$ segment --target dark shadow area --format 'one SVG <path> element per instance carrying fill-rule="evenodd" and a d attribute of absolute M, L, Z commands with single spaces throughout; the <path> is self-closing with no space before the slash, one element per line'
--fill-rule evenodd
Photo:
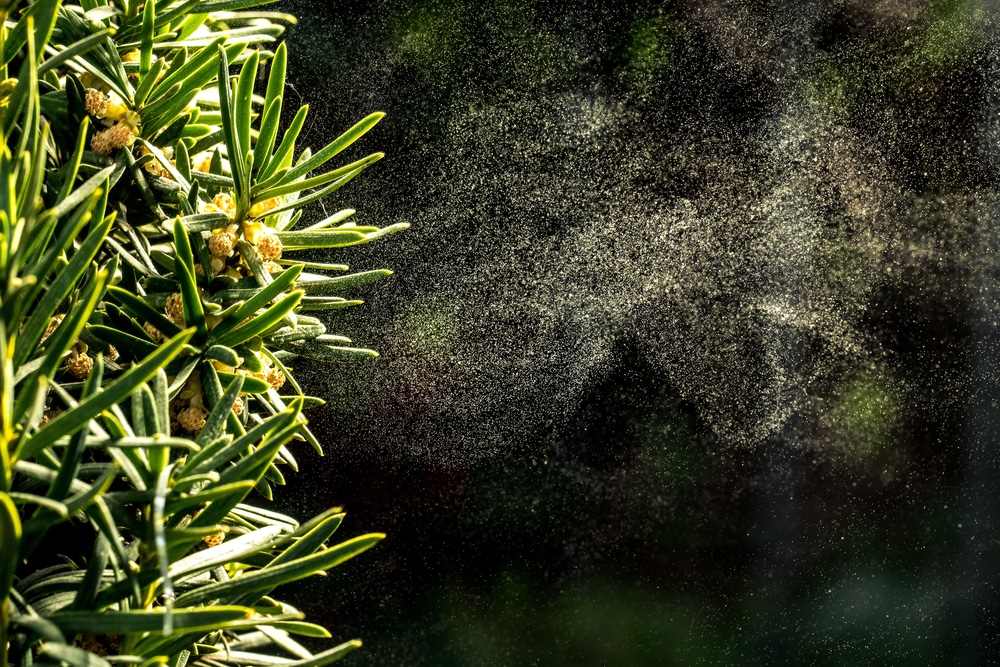
<path fill-rule="evenodd" d="M 357 209 L 358 224 L 410 221 L 412 229 L 377 244 L 330 252 L 329 260 L 397 272 L 388 280 L 357 290 L 365 305 L 327 314 L 327 327 L 383 354 L 373 364 L 295 369 L 312 391 L 330 401 L 310 414 L 326 457 L 304 451 L 277 509 L 305 517 L 335 503 L 346 507 L 345 535 L 382 530 L 390 536 L 374 550 L 323 577 L 300 582 L 290 596 L 338 639 L 362 637 L 366 647 L 348 658 L 357 665 L 850 665 L 987 664 L 996 656 L 997 324 L 998 24 L 991 8 L 972 2 L 633 2 L 580 6 L 561 2 L 384 2 L 361 6 L 278 2 L 301 20 L 290 32 L 289 82 L 311 109 L 304 140 L 315 147 L 376 109 L 388 115 L 349 157 L 382 150 L 388 156 L 324 205 Z"/>

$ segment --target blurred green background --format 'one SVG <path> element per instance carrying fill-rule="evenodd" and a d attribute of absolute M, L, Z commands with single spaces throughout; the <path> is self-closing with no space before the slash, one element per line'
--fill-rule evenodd
<path fill-rule="evenodd" d="M 343 531 L 385 530 L 389 539 L 364 557 L 293 590 L 304 611 L 342 638 L 362 637 L 366 647 L 349 658 L 356 665 L 980 665 L 998 660 L 997 570 L 997 294 L 1000 29 L 994 4 L 953 0 L 723 1 L 566 3 L 513 0 L 338 3 L 300 0 L 277 3 L 301 19 L 289 34 L 290 101 L 311 104 L 306 140 L 318 145 L 374 109 L 389 114 L 357 151 L 384 150 L 388 157 L 325 206 L 357 208 L 359 222 L 414 224 L 406 234 L 331 258 L 361 269 L 391 266 L 397 274 L 360 294 L 366 305 L 331 314 L 329 327 L 383 353 L 374 364 L 299 370 L 314 392 L 331 400 L 311 418 L 328 452 L 322 460 L 305 452 L 278 509 L 305 516 L 337 503 L 349 511 Z"/>

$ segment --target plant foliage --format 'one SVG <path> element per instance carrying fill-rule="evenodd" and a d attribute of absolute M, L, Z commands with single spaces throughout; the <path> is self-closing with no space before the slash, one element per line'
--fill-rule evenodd
<path fill-rule="evenodd" d="M 0 0 L 0 327 L 0 665 L 325 665 L 361 645 L 353 640 L 314 655 L 293 637 L 330 637 L 290 605 L 270 597 L 276 587 L 332 568 L 379 542 L 380 533 L 330 542 L 344 515 L 335 508 L 304 523 L 252 505 L 253 497 L 268 497 L 296 462 L 288 446 L 296 440 L 320 447 L 302 412 L 321 400 L 305 395 L 288 370 L 293 358 L 339 361 L 376 355 L 328 332 L 316 312 L 358 304 L 343 292 L 389 275 L 388 271 L 347 272 L 347 266 L 317 262 L 306 251 L 363 244 L 407 227 L 403 224 L 380 228 L 355 225 L 349 209 L 302 227 L 302 209 L 350 182 L 382 154 L 330 166 L 334 159 L 380 120 L 374 113 L 316 152 L 297 144 L 308 110 L 303 106 L 281 131 L 286 52 L 276 41 L 293 17 L 255 9 L 263 0 L 36 0 L 31 3 Z"/>

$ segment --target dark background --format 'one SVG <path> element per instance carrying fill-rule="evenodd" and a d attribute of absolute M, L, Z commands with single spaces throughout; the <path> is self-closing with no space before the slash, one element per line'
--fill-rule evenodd
<path fill-rule="evenodd" d="M 310 417 L 327 456 L 298 450 L 302 469 L 279 497 L 278 508 L 304 518 L 335 504 L 347 508 L 343 535 L 384 530 L 389 538 L 367 554 L 285 593 L 340 640 L 360 636 L 366 646 L 347 659 L 355 665 L 986 664 L 997 659 L 997 301 L 998 34 L 994 7 L 980 2 L 894 0 L 564 3 L 523 0 L 339 3 L 299 0 L 275 5 L 300 17 L 289 33 L 289 106 L 310 103 L 305 142 L 316 148 L 373 110 L 389 114 L 348 156 L 384 151 L 388 157 L 325 204 L 326 213 L 350 206 L 361 224 L 413 223 L 409 232 L 329 256 L 356 269 L 393 268 L 395 276 L 360 291 L 367 304 L 328 315 L 329 328 L 383 354 L 371 364 L 297 368 L 311 391 L 330 400 Z"/>

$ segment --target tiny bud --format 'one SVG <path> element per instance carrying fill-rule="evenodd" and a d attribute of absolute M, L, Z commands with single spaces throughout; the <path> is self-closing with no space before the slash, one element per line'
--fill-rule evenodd
<path fill-rule="evenodd" d="M 183 300 L 180 293 L 173 293 L 166 299 L 165 310 L 168 317 L 173 323 L 181 327 L 185 325 L 185 320 L 183 304 Z"/>
<path fill-rule="evenodd" d="M 185 430 L 192 433 L 199 433 L 205 425 L 207 413 L 202 407 L 193 405 L 180 411 L 177 417 L 180 426 Z"/>
<path fill-rule="evenodd" d="M 93 367 L 93 359 L 85 353 L 81 354 L 72 353 L 66 360 L 66 368 L 72 376 L 78 379 L 86 378 L 90 373 Z"/>
<path fill-rule="evenodd" d="M 258 240 L 257 245 L 257 252 L 263 260 L 276 260 L 281 258 L 283 246 L 281 240 L 272 233 L 262 235 Z"/>

